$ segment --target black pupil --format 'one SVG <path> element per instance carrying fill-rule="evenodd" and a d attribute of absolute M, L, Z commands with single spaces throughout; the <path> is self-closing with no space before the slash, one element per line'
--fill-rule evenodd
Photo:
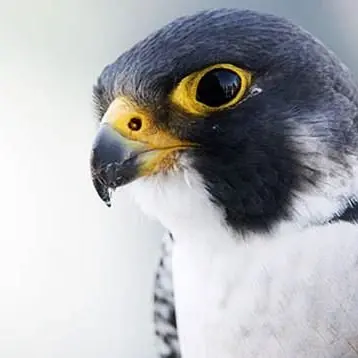
<path fill-rule="evenodd" d="M 131 130 L 136 131 L 140 130 L 142 125 L 142 122 L 140 118 L 133 117 L 135 118 L 131 118 L 128 124 L 128 126 Z"/>
<path fill-rule="evenodd" d="M 219 107 L 226 104 L 236 97 L 236 96 L 240 90 L 241 84 L 241 79 L 239 75 L 232 71 L 227 69 L 213 69 L 204 75 L 199 82 L 197 89 L 196 98 L 199 102 L 211 107 Z"/>

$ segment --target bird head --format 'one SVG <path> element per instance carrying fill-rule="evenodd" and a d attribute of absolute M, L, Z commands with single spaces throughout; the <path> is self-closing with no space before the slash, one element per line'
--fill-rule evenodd
<path fill-rule="evenodd" d="M 109 191 L 136 181 L 157 178 L 156 185 L 165 187 L 167 178 L 188 171 L 196 172 L 211 202 L 223 211 L 226 222 L 234 229 L 254 231 L 267 230 L 281 220 L 291 220 L 299 211 L 297 201 L 308 197 L 325 198 L 329 217 L 352 196 L 353 164 L 357 142 L 357 123 L 358 105 L 357 88 L 348 69 L 323 44 L 301 28 L 284 19 L 271 15 L 245 10 L 220 9 L 201 12 L 175 20 L 135 45 L 103 70 L 94 89 L 95 100 L 100 119 L 100 127 L 93 146 L 91 168 L 94 185 L 101 198 L 109 205 L 110 201 Z M 332 207 L 327 204 L 331 199 L 335 202 Z"/>

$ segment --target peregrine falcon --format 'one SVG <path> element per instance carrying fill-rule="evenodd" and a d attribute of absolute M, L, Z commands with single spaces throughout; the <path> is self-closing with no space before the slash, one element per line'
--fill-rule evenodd
<path fill-rule="evenodd" d="M 145 213 L 161 222 L 168 230 L 156 280 L 155 305 L 155 323 L 162 357 L 207 358 L 308 358 L 358 357 L 358 204 L 358 88 L 352 74 L 336 55 L 308 32 L 280 17 L 247 10 L 221 9 L 204 11 L 176 19 L 132 47 L 102 71 L 94 90 L 100 123 L 91 154 L 91 171 L 94 185 L 100 197 L 109 205 L 112 192 L 118 187 L 129 192 Z"/>

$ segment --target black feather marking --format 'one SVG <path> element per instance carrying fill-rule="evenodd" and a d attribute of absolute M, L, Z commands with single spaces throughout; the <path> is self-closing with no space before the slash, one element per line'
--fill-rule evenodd
<path fill-rule="evenodd" d="M 155 332 L 158 348 L 160 358 L 181 358 L 177 328 L 173 289 L 172 282 L 171 253 L 173 242 L 173 238 L 171 234 L 167 234 L 164 238 L 162 246 L 162 251 L 156 275 L 155 283 L 154 302 L 154 314 Z"/>
<path fill-rule="evenodd" d="M 330 223 L 334 223 L 340 221 L 344 221 L 352 223 L 358 223 L 358 202 L 356 201 L 352 201 L 350 205 L 341 213 L 334 216 L 329 222 Z"/>

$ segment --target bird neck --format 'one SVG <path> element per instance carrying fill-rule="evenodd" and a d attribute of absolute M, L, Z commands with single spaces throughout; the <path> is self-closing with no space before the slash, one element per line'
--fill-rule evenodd
<path fill-rule="evenodd" d="M 215 240 L 219 237 L 226 236 L 239 241 L 253 237 L 267 238 L 276 236 L 283 232 L 287 234 L 299 231 L 305 228 L 340 221 L 358 221 L 358 185 L 357 181 L 358 173 L 355 166 L 345 173 L 339 172 L 337 177 L 327 176 L 313 192 L 308 192 L 295 193 L 295 198 L 292 203 L 292 218 L 279 220 L 268 233 L 246 232 L 239 232 L 228 225 L 225 219 L 225 211 L 213 203 L 200 176 L 194 171 L 182 171 L 140 179 L 129 185 L 132 195 L 143 211 L 149 216 L 159 221 L 166 228 L 173 233 L 174 237 L 195 237 L 208 241 L 210 236 Z"/>
<path fill-rule="evenodd" d="M 183 237 L 193 236 L 198 237 L 208 231 L 212 234 L 230 230 L 225 222 L 224 216 L 224 212 L 212 202 L 199 175 L 192 171 L 179 171 L 179 172 L 164 174 L 146 178 L 142 178 L 130 184 L 128 187 L 134 199 L 145 214 L 157 220 L 166 228 L 173 233 L 174 237 L 182 236 Z"/>

